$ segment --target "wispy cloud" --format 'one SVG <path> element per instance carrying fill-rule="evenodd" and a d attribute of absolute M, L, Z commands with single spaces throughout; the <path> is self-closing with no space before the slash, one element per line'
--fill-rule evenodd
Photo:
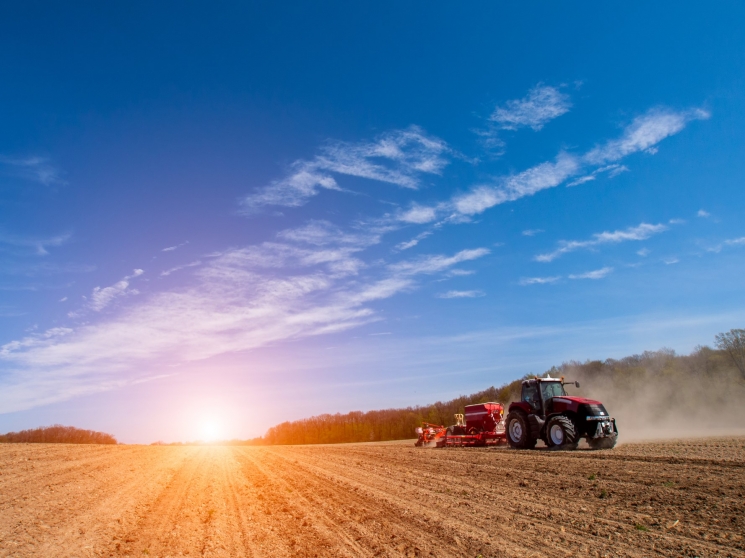
<path fill-rule="evenodd" d="M 86 298 L 86 303 L 83 309 L 68 312 L 68 317 L 74 318 L 78 318 L 84 315 L 86 310 L 91 310 L 95 312 L 100 312 L 117 299 L 127 296 L 140 294 L 138 290 L 130 288 L 130 283 L 132 279 L 138 277 L 145 272 L 141 269 L 134 269 L 132 274 L 124 277 L 112 285 L 105 287 L 96 286 L 93 290 L 90 296 Z"/>
<path fill-rule="evenodd" d="M 359 233 L 352 233 L 343 231 L 337 226 L 325 220 L 312 220 L 307 224 L 297 228 L 280 231 L 276 236 L 280 239 L 297 243 L 316 246 L 326 246 L 334 244 L 346 246 L 366 247 L 377 243 L 381 240 L 379 235 L 365 232 Z"/>
<path fill-rule="evenodd" d="M 531 237 L 541 233 L 546 232 L 542 229 L 529 229 L 527 230 L 523 230 L 521 234 L 524 236 L 527 236 Z"/>
<path fill-rule="evenodd" d="M 604 278 L 615 269 L 612 267 L 603 267 L 603 268 L 596 270 L 580 274 L 573 274 L 569 275 L 569 279 L 591 279 L 595 280 Z"/>
<path fill-rule="evenodd" d="M 536 131 L 541 130 L 546 123 L 568 112 L 572 106 L 569 96 L 554 87 L 539 84 L 530 90 L 525 98 L 509 101 L 501 106 L 497 106 L 489 119 L 498 128 L 504 130 L 515 130 L 525 127 L 529 127 Z"/>
<path fill-rule="evenodd" d="M 42 333 L 33 334 L 19 340 L 12 341 L 0 347 L 0 357 L 8 356 L 17 351 L 42 346 L 47 344 L 52 340 L 68 335 L 74 331 L 72 328 L 56 327 L 47 330 Z"/>
<path fill-rule="evenodd" d="M 160 273 L 160 276 L 168 276 L 176 272 L 186 268 L 195 267 L 200 265 L 203 263 L 199 260 L 197 260 L 192 262 L 171 268 Z"/>
<path fill-rule="evenodd" d="M 258 245 L 237 249 L 232 249 L 220 255 L 224 257 L 229 257 L 242 261 L 244 265 L 260 269 L 301 268 L 305 267 L 320 266 L 339 277 L 355 275 L 367 264 L 353 255 L 363 249 L 362 247 L 348 246 L 302 247 L 288 244 L 272 242 L 266 242 Z"/>
<path fill-rule="evenodd" d="M 494 206 L 514 201 L 563 184 L 575 177 L 579 177 L 567 185 L 575 185 L 594 180 L 601 172 L 613 176 L 628 171 L 628 167 L 618 162 L 625 157 L 641 151 L 653 152 L 658 143 L 684 129 L 691 121 L 709 118 L 709 113 L 701 109 L 678 111 L 658 107 L 634 119 L 624 130 L 619 138 L 605 142 L 582 155 L 560 152 L 553 161 L 546 161 L 514 175 L 496 178 L 489 183 L 473 186 L 468 192 L 454 196 L 451 200 L 428 206 L 417 205 L 397 216 L 400 221 L 423 223 L 432 222 L 440 218 L 446 218 L 458 222 L 484 212 Z"/>
<path fill-rule="evenodd" d="M 366 232 L 348 232 L 325 220 L 312 220 L 305 225 L 296 228 L 283 230 L 276 234 L 279 242 L 268 242 L 230 251 L 234 257 L 240 257 L 246 264 L 262 269 L 298 268 L 320 266 L 337 278 L 356 274 L 367 265 L 355 255 L 380 241 L 380 235 Z"/>
<path fill-rule="evenodd" d="M 90 297 L 89 307 L 96 312 L 101 311 L 117 298 L 128 295 L 139 294 L 138 290 L 129 288 L 131 279 L 140 276 L 145 272 L 141 269 L 135 269 L 132 274 L 123 278 L 119 281 L 108 287 L 95 287 Z"/>
<path fill-rule="evenodd" d="M 633 153 L 652 149 L 662 140 L 683 130 L 688 123 L 695 120 L 702 120 L 710 118 L 710 113 L 702 109 L 694 109 L 683 111 L 677 111 L 666 108 L 656 108 L 634 119 L 630 125 L 626 127 L 621 137 L 607 142 L 591 150 L 585 154 L 584 159 L 588 164 L 601 165 L 617 161 Z"/>
<path fill-rule="evenodd" d="M 624 172 L 626 167 L 608 165 L 632 154 L 649 149 L 664 139 L 679 132 L 692 120 L 709 118 L 709 113 L 699 109 L 678 112 L 668 109 L 655 109 L 635 119 L 624 131 L 620 138 L 609 141 L 579 157 L 566 153 L 560 153 L 554 161 L 542 163 L 523 172 L 505 179 L 495 186 L 477 186 L 469 193 L 454 199 L 453 204 L 458 212 L 468 215 L 476 214 L 496 205 L 533 195 L 542 190 L 555 187 L 563 183 L 571 177 L 579 174 L 589 166 L 600 165 L 602 169 L 595 169 L 593 177 L 599 172 Z"/>
<path fill-rule="evenodd" d="M 480 258 L 490 253 L 489 249 L 483 248 L 463 250 L 452 256 L 436 255 L 425 256 L 411 261 L 405 261 L 390 265 L 388 268 L 395 272 L 403 275 L 428 274 L 439 272 L 459 263 Z"/>
<path fill-rule="evenodd" d="M 318 194 L 321 189 L 342 191 L 341 189 L 332 177 L 318 173 L 310 172 L 307 167 L 305 162 L 293 164 L 290 176 L 273 182 L 269 185 L 259 189 L 256 193 L 245 196 L 240 202 L 245 213 L 253 213 L 266 206 L 274 206 L 297 207 L 305 204 L 309 198 Z"/>
<path fill-rule="evenodd" d="M 432 235 L 432 231 L 425 231 L 408 241 L 402 242 L 395 246 L 395 250 L 401 251 L 409 249 L 419 244 L 420 241 Z"/>
<path fill-rule="evenodd" d="M 498 187 L 485 185 L 473 188 L 470 192 L 455 198 L 453 202 L 454 209 L 461 214 L 470 216 L 481 213 L 494 206 L 535 194 L 539 191 L 557 186 L 573 175 L 577 173 L 580 167 L 579 160 L 575 157 L 566 153 L 560 153 L 555 161 L 543 163 L 513 176 L 502 179 Z"/>
<path fill-rule="evenodd" d="M 487 127 L 473 130 L 479 137 L 484 148 L 493 155 L 500 155 L 504 153 L 505 142 L 500 136 L 501 131 L 512 131 L 528 127 L 536 131 L 541 130 L 545 124 L 569 111 L 571 104 L 569 96 L 558 88 L 539 84 L 530 90 L 525 97 L 508 101 L 501 105 L 497 105 L 489 117 Z"/>
<path fill-rule="evenodd" d="M 560 280 L 562 278 L 559 276 L 551 276 L 547 277 L 531 277 L 521 278 L 519 282 L 520 285 L 525 286 L 539 284 L 549 284 L 554 283 Z"/>
<path fill-rule="evenodd" d="M 447 275 L 452 277 L 456 277 L 473 275 L 476 272 L 472 270 L 456 269 L 452 269 L 447 272 Z"/>
<path fill-rule="evenodd" d="M 745 237 L 738 238 L 734 238 L 725 240 L 721 243 L 706 249 L 708 252 L 712 252 L 717 253 L 721 252 L 724 246 L 745 246 Z"/>
<path fill-rule="evenodd" d="M 692 120 L 709 118 L 709 113 L 701 109 L 678 111 L 658 107 L 634 119 L 617 139 L 608 141 L 581 155 L 561 151 L 552 161 L 545 161 L 514 175 L 495 178 L 489 182 L 473 186 L 467 192 L 456 195 L 449 200 L 429 205 L 417 203 L 384 218 L 388 227 L 395 223 L 426 224 L 438 221 L 455 223 L 464 222 L 494 206 L 520 199 L 571 181 L 570 186 L 594 180 L 603 172 L 611 178 L 630 169 L 619 162 L 622 158 L 640 151 L 650 152 L 662 140 L 679 132 Z M 373 142 L 349 143 L 331 143 L 322 148 L 315 158 L 293 162 L 287 176 L 255 191 L 241 200 L 243 211 L 252 213 L 268 206 L 296 207 L 304 204 L 323 189 L 343 190 L 337 181 L 337 176 L 355 176 L 397 185 L 406 188 L 417 188 L 423 174 L 440 174 L 455 154 L 443 140 L 426 135 L 418 126 L 382 135 Z M 493 122 L 507 129 L 522 126 L 539 127 L 545 124 L 547 117 L 569 107 L 562 104 L 563 94 L 556 88 L 538 86 L 524 99 L 510 102 L 494 111 Z"/>
<path fill-rule="evenodd" d="M 181 247 L 186 245 L 189 244 L 189 240 L 179 244 L 164 248 L 160 251 L 165 252 L 169 252 L 174 251 Z"/>
<path fill-rule="evenodd" d="M 663 263 L 667 264 L 665 265 L 670 265 L 679 263 L 680 260 L 676 257 L 671 257 L 669 258 L 663 259 Z"/>
<path fill-rule="evenodd" d="M 568 187 L 578 186 L 587 182 L 594 181 L 596 177 L 595 173 L 591 173 L 593 174 L 583 176 L 576 179 L 568 183 L 567 186 Z"/>
<path fill-rule="evenodd" d="M 610 179 L 630 170 L 627 166 L 618 164 L 611 164 L 592 171 L 590 174 L 582 176 L 568 183 L 566 187 L 573 187 L 587 182 L 596 180 L 599 175 L 606 173 Z"/>
<path fill-rule="evenodd" d="M 396 185 L 404 188 L 417 189 L 421 174 L 439 174 L 449 161 L 450 149 L 444 141 L 428 135 L 420 128 L 413 126 L 407 129 L 390 132 L 379 137 L 373 142 L 352 143 L 340 142 L 330 143 L 321 149 L 320 153 L 310 161 L 300 160 L 293 163 L 287 176 L 244 197 L 241 201 L 244 212 L 251 213 L 269 205 L 295 207 L 305 204 L 309 198 L 318 194 L 321 189 L 342 190 L 333 175 L 342 175 L 358 177 Z"/>
<path fill-rule="evenodd" d="M 44 238 L 27 236 L 29 237 L 0 233 L 0 247 L 4 245 L 7 247 L 25 250 L 30 249 L 38 255 L 45 256 L 49 254 L 48 248 L 57 247 L 63 245 L 73 236 L 69 233 Z"/>
<path fill-rule="evenodd" d="M 299 228 L 282 231 L 274 242 L 228 249 L 204 258 L 191 277 L 191 285 L 134 297 L 133 279 L 143 274 L 138 270 L 109 287 L 95 288 L 83 309 L 93 313 L 89 321 L 59 334 L 36 335 L 6 344 L 0 350 L 4 373 L 0 380 L 0 409 L 11 411 L 142 381 L 161 373 L 163 366 L 178 366 L 214 356 L 246 351 L 281 341 L 338 332 L 380 320 L 372 303 L 415 289 L 417 274 L 447 274 L 456 264 L 488 255 L 487 249 L 462 250 L 453 254 L 436 254 L 389 264 L 363 261 L 360 252 L 377 242 L 375 235 L 344 231 L 327 222 L 315 221 Z M 118 302 L 124 303 L 116 313 L 100 312 Z"/>
<path fill-rule="evenodd" d="M 650 250 L 646 248 L 642 248 L 636 252 L 638 256 L 644 257 L 648 256 L 651 252 Z"/>
<path fill-rule="evenodd" d="M 406 223 L 417 224 L 425 224 L 436 220 L 438 216 L 438 209 L 434 207 L 429 207 L 415 204 L 409 209 L 398 214 L 398 220 Z"/>
<path fill-rule="evenodd" d="M 445 299 L 464 298 L 474 298 L 486 296 L 484 292 L 479 290 L 468 290 L 462 291 L 456 290 L 452 290 L 437 295 L 437 298 Z"/>
<path fill-rule="evenodd" d="M 557 249 L 552 252 L 535 256 L 533 260 L 543 262 L 550 262 L 564 254 L 578 250 L 592 248 L 606 244 L 615 244 L 627 241 L 636 241 L 648 239 L 653 235 L 667 230 L 667 226 L 660 224 L 653 225 L 645 223 L 641 223 L 640 225 L 623 230 L 609 231 L 594 234 L 591 239 L 582 241 L 560 241 Z"/>
<path fill-rule="evenodd" d="M 711 213 L 708 212 L 703 209 L 700 209 L 697 213 L 696 215 L 699 217 L 703 218 L 707 218 L 711 217 Z"/>
<path fill-rule="evenodd" d="M 46 186 L 55 185 L 64 185 L 66 182 L 62 177 L 62 172 L 51 164 L 48 159 L 36 156 L 17 158 L 0 156 L 0 168 L 4 168 L 5 172 L 27 180 L 40 183 Z"/>

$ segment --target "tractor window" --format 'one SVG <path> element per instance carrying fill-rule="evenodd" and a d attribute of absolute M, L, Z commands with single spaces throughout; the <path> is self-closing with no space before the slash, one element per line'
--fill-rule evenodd
<path fill-rule="evenodd" d="M 538 390 L 536 384 L 524 384 L 522 388 L 522 401 L 529 403 L 533 407 L 537 409 L 540 407 L 540 402 L 538 396 Z"/>
<path fill-rule="evenodd" d="M 561 383 L 559 382 L 542 382 L 541 384 L 543 399 L 547 401 L 552 398 L 558 396 L 562 396 L 567 395 Z"/>

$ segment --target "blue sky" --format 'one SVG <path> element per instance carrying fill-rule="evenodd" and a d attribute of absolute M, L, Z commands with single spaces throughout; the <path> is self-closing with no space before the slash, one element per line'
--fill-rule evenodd
<path fill-rule="evenodd" d="M 745 325 L 745 230 L 743 226 L 745 147 L 743 6 L 736 2 L 558 6 L 553 5 L 373 3 L 129 4 L 64 6 L 33 2 L 4 6 L 0 15 L 0 262 L 0 432 L 58 422 L 110 432 L 127 442 L 196 439 L 207 422 L 229 437 L 258 436 L 274 423 L 319 413 L 422 404 L 485 388 L 572 359 L 617 357 L 665 346 L 684 352 L 713 341 L 714 333 Z"/>

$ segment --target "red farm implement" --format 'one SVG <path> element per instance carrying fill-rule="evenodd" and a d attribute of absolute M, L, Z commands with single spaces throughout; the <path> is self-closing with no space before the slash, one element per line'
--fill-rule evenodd
<path fill-rule="evenodd" d="M 448 427 L 427 423 L 416 429 L 418 439 L 415 445 L 422 447 L 448 447 L 459 446 L 468 447 L 506 444 L 507 442 L 504 420 L 504 407 L 498 403 L 491 402 L 464 406 L 465 414 L 455 414 L 456 424 Z"/>

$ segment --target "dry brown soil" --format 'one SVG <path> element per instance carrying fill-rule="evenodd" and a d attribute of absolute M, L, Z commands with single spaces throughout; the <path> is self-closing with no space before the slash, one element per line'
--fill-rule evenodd
<path fill-rule="evenodd" d="M 419 449 L 408 443 L 281 447 L 185 447 L 28 445 L 0 444 L 0 556 L 293 556 L 459 556 L 745 556 L 745 438 L 711 439 L 622 445 L 613 450 L 562 452 L 462 448 Z"/>

